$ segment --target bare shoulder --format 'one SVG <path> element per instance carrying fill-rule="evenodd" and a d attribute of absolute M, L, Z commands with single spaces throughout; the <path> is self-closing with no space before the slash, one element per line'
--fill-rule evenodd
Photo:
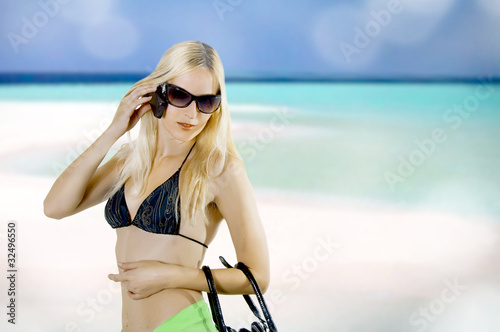
<path fill-rule="evenodd" d="M 247 174 L 244 163 L 240 160 L 233 157 L 229 157 L 223 170 L 219 176 L 213 179 L 214 199 L 216 203 L 222 199 L 237 199 L 252 189 Z"/>
<path fill-rule="evenodd" d="M 234 157 L 228 157 L 224 168 L 220 175 L 216 178 L 220 181 L 225 178 L 230 179 L 234 179 L 247 176 L 245 166 L 242 160 L 239 159 Z"/>

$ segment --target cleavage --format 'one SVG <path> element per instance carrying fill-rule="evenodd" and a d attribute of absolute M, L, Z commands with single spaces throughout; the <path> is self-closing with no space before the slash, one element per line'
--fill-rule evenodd
<path fill-rule="evenodd" d="M 173 180 L 174 176 L 180 171 L 180 167 L 176 172 L 174 172 L 171 176 L 164 180 L 150 191 L 147 191 L 147 190 L 150 186 L 145 191 L 149 194 L 143 197 L 145 198 L 136 198 L 134 195 L 133 201 L 133 205 L 137 205 L 137 207 L 133 216 L 132 215 L 132 211 L 130 208 L 128 197 L 129 197 L 125 192 L 127 190 L 128 184 L 125 188 L 125 184 L 124 187 L 124 199 L 127 210 L 131 221 L 135 220 L 137 214 L 148 198 L 159 190 L 161 190 L 164 185 L 169 181 Z"/>

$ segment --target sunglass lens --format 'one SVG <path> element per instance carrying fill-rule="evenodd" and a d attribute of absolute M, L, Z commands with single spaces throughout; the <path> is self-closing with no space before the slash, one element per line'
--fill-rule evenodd
<path fill-rule="evenodd" d="M 206 113 L 212 113 L 219 107 L 220 103 L 220 97 L 221 96 L 218 95 L 214 96 L 202 96 L 197 98 L 198 100 L 198 107 L 201 112 Z"/>
<path fill-rule="evenodd" d="M 177 107 L 184 107 L 188 105 L 189 104 L 191 100 L 191 96 L 184 91 L 178 88 L 174 87 L 171 87 L 167 89 L 167 96 L 169 103 Z"/>

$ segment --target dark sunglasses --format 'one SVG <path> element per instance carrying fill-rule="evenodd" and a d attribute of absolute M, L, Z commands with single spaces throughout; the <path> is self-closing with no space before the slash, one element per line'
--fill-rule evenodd
<path fill-rule="evenodd" d="M 178 108 L 184 108 L 191 104 L 193 100 L 196 102 L 197 110 L 206 114 L 212 114 L 219 108 L 221 101 L 221 97 L 220 93 L 213 95 L 209 95 L 195 96 L 183 89 L 175 85 L 165 83 L 158 86 L 156 91 L 153 93 L 152 98 L 149 103 L 156 118 L 161 118 L 168 103 Z"/>

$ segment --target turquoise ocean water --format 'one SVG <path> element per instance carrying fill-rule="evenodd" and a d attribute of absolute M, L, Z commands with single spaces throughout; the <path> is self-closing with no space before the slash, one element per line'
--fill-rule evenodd
<path fill-rule="evenodd" d="M 246 163 L 249 177 L 256 188 L 315 194 L 345 199 L 390 203 L 409 207 L 442 210 L 464 215 L 500 218 L 500 85 L 484 84 L 476 84 L 342 83 L 227 83 L 227 89 L 237 145 Z M 39 85 L 0 85 L 0 101 L 75 101 L 103 101 L 118 102 L 132 84 L 55 84 Z M 41 163 L 34 173 L 53 176 L 48 165 Z M 16 161 L 0 156 L 4 168 Z"/>

